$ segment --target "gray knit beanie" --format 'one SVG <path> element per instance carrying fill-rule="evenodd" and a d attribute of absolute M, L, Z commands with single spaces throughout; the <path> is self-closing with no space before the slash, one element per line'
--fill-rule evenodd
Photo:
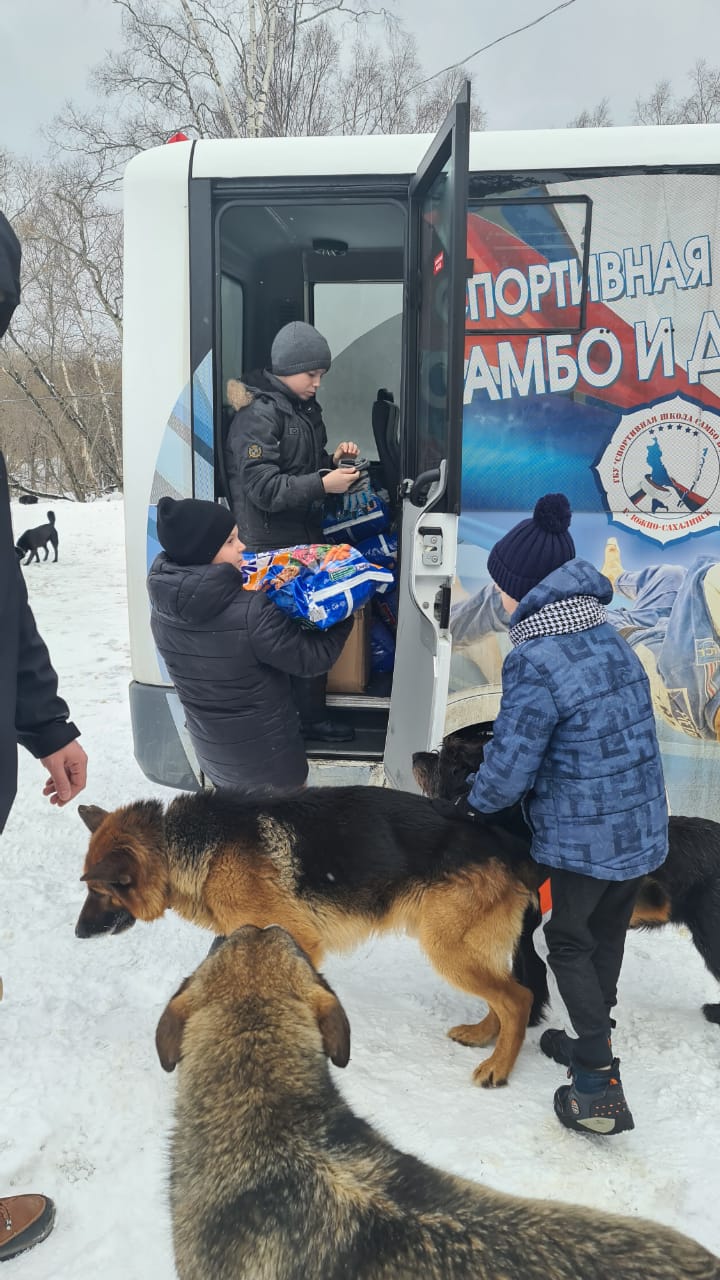
<path fill-rule="evenodd" d="M 318 370 L 328 371 L 331 365 L 331 355 L 329 346 L 326 340 L 313 326 L 301 321 L 295 321 L 284 326 L 276 335 L 271 347 L 271 370 L 274 375 L 287 376 Z"/>

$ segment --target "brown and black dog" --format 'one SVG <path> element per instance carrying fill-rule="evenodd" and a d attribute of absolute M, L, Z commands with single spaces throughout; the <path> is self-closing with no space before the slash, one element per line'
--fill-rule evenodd
<path fill-rule="evenodd" d="M 420 796 L 379 788 L 355 786 L 308 789 L 288 797 L 251 802 L 219 791 L 178 796 L 165 811 L 159 801 L 140 801 L 112 812 L 81 805 L 78 811 L 92 833 L 82 878 L 89 889 L 75 930 L 78 937 L 120 932 L 138 920 L 153 921 L 170 908 L 188 920 L 224 936 L 242 924 L 282 924 L 317 966 L 327 952 L 348 950 L 374 934 L 396 931 L 414 936 L 437 971 L 452 984 L 487 1001 L 489 1011 L 481 1023 L 454 1027 L 449 1036 L 465 1045 L 486 1046 L 496 1039 L 495 1051 L 475 1069 L 474 1081 L 486 1087 L 505 1084 L 522 1044 L 532 1004 L 532 993 L 512 977 L 512 959 L 527 908 L 535 896 L 522 877 L 533 872 L 522 849 L 520 874 L 515 871 L 515 842 L 507 833 L 486 827 L 481 836 L 469 825 L 447 820 Z"/>
<path fill-rule="evenodd" d="M 668 924 L 685 925 L 690 932 L 695 946 L 711 974 L 720 982 L 720 824 L 705 818 L 671 815 L 669 819 L 669 850 L 665 862 L 641 882 L 630 928 L 654 929 Z M 418 784 L 426 796 L 452 801 L 468 793 L 467 776 L 476 771 L 482 761 L 484 747 L 492 735 L 492 725 L 482 724 L 461 730 L 446 739 L 439 753 L 416 753 L 413 758 L 413 770 Z M 548 997 L 545 965 L 534 949 L 532 934 L 542 918 L 533 903 L 528 910 L 516 958 L 515 975 L 533 990 L 536 1005 L 544 1005 Z M 514 838 L 525 843 L 528 858 L 532 833 L 524 821 L 520 805 L 504 812 Z M 706 1003 L 702 1011 L 709 1021 L 720 1024 L 720 1003 Z M 538 867 L 538 881 L 546 873 Z"/>
<path fill-rule="evenodd" d="M 233 933 L 181 986 L 160 1018 L 155 1041 L 162 1066 L 170 1072 L 180 1063 L 171 1149 L 170 1197 L 176 1270 L 180 1280 L 568 1280 L 720 1280 L 720 1261 L 690 1239 L 657 1223 L 549 1201 L 516 1198 L 443 1172 L 398 1150 L 348 1107 L 334 1083 L 326 1059 L 343 1068 L 350 1056 L 350 1027 L 340 1002 L 291 937 L 282 928 L 245 926 Z"/>

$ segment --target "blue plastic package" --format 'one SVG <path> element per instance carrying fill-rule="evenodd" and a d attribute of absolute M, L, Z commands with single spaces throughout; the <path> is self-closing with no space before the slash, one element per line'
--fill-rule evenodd
<path fill-rule="evenodd" d="M 248 589 L 265 591 L 284 612 L 310 626 L 323 630 L 347 618 L 379 592 L 390 590 L 394 584 L 393 573 L 385 567 L 368 563 L 355 548 L 349 545 L 320 544 L 245 557 L 244 570 Z"/>
<path fill-rule="evenodd" d="M 348 493 L 342 496 L 332 508 L 327 509 L 323 523 L 323 530 L 327 540 L 355 544 L 373 535 L 384 532 L 389 526 L 389 512 L 387 504 L 374 491 L 362 490 L 355 493 Z"/>
<path fill-rule="evenodd" d="M 371 623 L 370 632 L 370 668 L 373 673 L 384 673 L 393 671 L 395 655 L 395 639 L 389 627 L 377 618 L 374 618 Z"/>
<path fill-rule="evenodd" d="M 390 533 L 380 533 L 356 542 L 357 549 L 365 559 L 375 564 L 380 564 L 394 571 L 397 565 L 397 535 Z"/>

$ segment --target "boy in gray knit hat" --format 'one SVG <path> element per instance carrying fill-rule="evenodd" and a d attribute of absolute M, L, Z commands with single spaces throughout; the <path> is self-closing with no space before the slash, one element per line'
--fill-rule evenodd
<path fill-rule="evenodd" d="M 243 381 L 230 380 L 226 397 L 236 411 L 225 441 L 225 461 L 230 500 L 242 542 L 253 552 L 322 542 L 323 503 L 326 495 L 345 494 L 361 475 L 354 466 L 338 466 L 341 458 L 358 459 L 358 444 L 343 440 L 331 455 L 327 452 L 327 436 L 316 394 L 323 376 L 331 366 L 331 351 L 325 338 L 310 324 L 296 320 L 282 327 L 272 343 L 270 368 L 254 372 Z M 293 679 L 293 692 L 306 739 L 331 742 L 349 741 L 355 736 L 351 727 L 329 719 L 325 707 L 326 676 L 313 679 Z"/>

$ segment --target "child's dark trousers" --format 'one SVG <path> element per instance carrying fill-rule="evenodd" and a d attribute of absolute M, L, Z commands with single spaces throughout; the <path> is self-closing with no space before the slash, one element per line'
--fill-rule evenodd
<path fill-rule="evenodd" d="M 618 980 L 622 964 L 626 934 L 641 877 L 623 881 L 606 881 L 559 869 L 551 869 L 552 915 L 545 927 L 549 962 L 578 1040 L 574 1048 L 574 1061 L 590 1068 L 609 1066 L 612 1060 L 610 1014 L 616 1002 Z"/>

